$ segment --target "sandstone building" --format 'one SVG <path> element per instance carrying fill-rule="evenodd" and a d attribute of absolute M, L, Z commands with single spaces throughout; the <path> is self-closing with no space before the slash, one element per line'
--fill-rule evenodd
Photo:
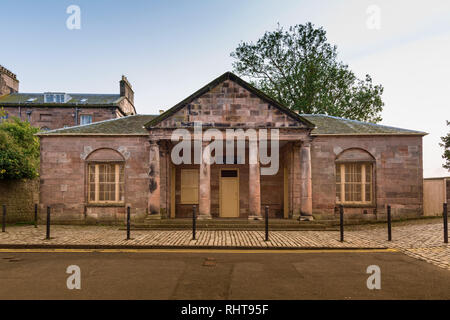
<path fill-rule="evenodd" d="M 193 205 L 197 206 L 200 218 L 260 218 L 265 206 L 269 206 L 271 217 L 293 219 L 313 217 L 317 219 L 334 217 L 340 204 L 344 205 L 346 214 L 363 219 L 376 219 L 384 215 L 387 203 L 392 206 L 394 215 L 420 216 L 423 210 L 422 138 L 426 133 L 322 115 L 299 115 L 270 98 L 235 75 L 227 72 L 159 116 L 134 115 L 96 123 L 40 133 L 41 146 L 40 205 L 43 210 L 49 204 L 53 209 L 53 219 L 61 222 L 124 221 L 126 209 L 130 205 L 134 221 L 150 218 L 183 218 L 191 215 Z M 260 161 L 252 162 L 253 150 L 262 150 L 265 139 L 246 138 L 244 160 L 235 156 L 224 164 L 210 163 L 204 159 L 196 164 L 177 163 L 171 155 L 179 142 L 173 142 L 173 132 L 178 129 L 185 129 L 186 136 L 206 150 L 210 142 L 204 137 L 209 128 L 225 134 L 230 129 L 265 129 L 274 135 L 278 131 L 279 143 L 276 149 L 270 143 L 269 153 L 279 152 L 279 167 L 275 174 L 263 175 L 262 170 L 268 166 Z M 199 135 L 195 133 L 197 123 L 203 124 Z M 192 159 L 196 155 L 186 155 L 182 155 Z"/>
<path fill-rule="evenodd" d="M 30 122 L 32 126 L 40 127 L 43 131 L 66 127 L 89 124 L 94 122 L 136 114 L 134 103 L 134 93 L 131 86 L 126 77 L 122 76 L 120 83 L 120 94 L 87 94 L 55 92 L 33 93 L 19 93 L 19 82 L 15 74 L 0 65 L 0 108 L 7 112 L 2 118 L 14 116 L 26 121 Z"/>

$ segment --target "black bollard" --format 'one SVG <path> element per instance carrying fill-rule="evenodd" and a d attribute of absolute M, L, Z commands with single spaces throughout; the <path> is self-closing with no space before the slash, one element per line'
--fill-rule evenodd
<path fill-rule="evenodd" d="M 50 206 L 47 206 L 47 213 L 46 230 L 46 239 L 49 240 L 50 238 Z"/>
<path fill-rule="evenodd" d="M 127 236 L 126 240 L 130 240 L 131 239 L 130 236 L 130 206 L 127 206 L 127 222 L 126 220 L 127 226 L 126 228 Z"/>
<path fill-rule="evenodd" d="M 444 232 L 444 243 L 448 243 L 448 212 L 447 203 L 444 203 L 443 206 L 443 214 Z"/>
<path fill-rule="evenodd" d="M 193 218 L 192 225 L 192 240 L 196 240 L 196 205 L 193 205 L 193 213 L 192 220 Z"/>
<path fill-rule="evenodd" d="M 387 207 L 387 214 L 388 230 L 388 241 L 392 241 L 392 235 L 391 218 L 391 207 L 389 204 Z"/>
<path fill-rule="evenodd" d="M 342 204 L 339 206 L 340 216 L 340 242 L 343 242 L 344 240 L 344 208 Z"/>
<path fill-rule="evenodd" d="M 37 228 L 38 216 L 38 206 L 39 205 L 35 204 L 34 209 L 34 227 Z"/>
<path fill-rule="evenodd" d="M 5 232 L 6 230 L 5 231 L 6 227 L 6 205 L 3 205 L 2 223 L 2 232 Z"/>
<path fill-rule="evenodd" d="M 269 206 L 265 206 L 265 241 L 269 241 Z"/>

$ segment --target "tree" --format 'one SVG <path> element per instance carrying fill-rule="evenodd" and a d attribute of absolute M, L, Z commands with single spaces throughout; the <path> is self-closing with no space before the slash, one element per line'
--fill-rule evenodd
<path fill-rule="evenodd" d="M 444 148 L 444 152 L 442 156 L 442 157 L 445 161 L 444 165 L 442 166 L 450 171 L 450 131 L 446 136 L 442 137 L 441 138 L 442 143 L 439 144 L 440 146 Z M 447 126 L 450 126 L 450 121 L 447 121 Z"/>
<path fill-rule="evenodd" d="M 318 113 L 377 123 L 382 120 L 380 113 L 384 104 L 381 98 L 384 88 L 380 85 L 373 85 L 371 77 L 367 74 L 364 79 L 358 79 L 354 73 L 343 63 L 337 60 L 337 47 L 327 43 L 326 32 L 323 28 L 315 28 L 313 24 L 308 23 L 304 25 L 296 25 L 285 31 L 280 25 L 274 32 L 267 32 L 255 43 L 241 42 L 231 55 L 235 60 L 233 64 L 234 71 L 240 75 L 248 77 L 253 85 L 273 98 L 294 110 L 304 113 L 316 114 Z"/>
<path fill-rule="evenodd" d="M 0 122 L 0 179 L 16 179 L 27 178 L 31 179 L 38 176 L 39 168 L 39 155 L 40 151 L 39 140 L 34 134 L 38 132 L 39 128 L 32 127 L 28 122 L 22 121 L 15 117 Z"/>

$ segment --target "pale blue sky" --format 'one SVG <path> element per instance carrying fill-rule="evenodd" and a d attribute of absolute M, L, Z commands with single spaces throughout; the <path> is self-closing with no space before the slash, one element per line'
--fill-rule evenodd
<path fill-rule="evenodd" d="M 222 73 L 232 69 L 230 54 L 240 41 L 255 41 L 267 30 L 273 30 L 277 25 L 288 26 L 309 21 L 327 30 L 329 42 L 337 45 L 340 56 L 359 76 L 369 73 L 376 82 L 385 86 L 383 124 L 430 132 L 424 139 L 424 162 L 425 176 L 450 175 L 442 166 L 442 148 L 438 147 L 439 139 L 446 132 L 445 119 L 450 119 L 449 95 L 450 91 L 450 0 L 408 1 L 368 1 L 364 0 L 332 1 L 270 0 L 186 1 L 109 1 L 101 0 L 79 1 L 50 1 L 0 0 L 2 43 L 0 51 L 0 63 L 19 75 L 21 92 L 37 92 L 52 91 L 118 93 L 118 82 L 122 73 L 127 76 L 135 91 L 135 103 L 139 113 L 157 113 L 159 109 L 167 109 Z M 81 7 L 81 30 L 66 29 L 66 8 L 73 4 Z M 369 29 L 366 24 L 369 16 L 366 10 L 372 4 L 380 9 L 380 30 Z"/>

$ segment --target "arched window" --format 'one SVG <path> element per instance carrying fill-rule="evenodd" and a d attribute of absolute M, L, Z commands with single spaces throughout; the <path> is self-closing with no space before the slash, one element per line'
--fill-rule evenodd
<path fill-rule="evenodd" d="M 88 171 L 87 177 L 88 181 L 88 202 L 91 203 L 106 204 L 110 203 L 115 204 L 120 203 L 124 203 L 125 199 L 124 192 L 124 166 L 125 162 L 123 156 L 118 152 L 112 149 L 97 149 L 86 158 Z"/>
<path fill-rule="evenodd" d="M 372 204 L 374 201 L 374 166 L 375 160 L 372 155 L 366 151 L 361 149 L 348 149 L 339 154 L 336 160 L 336 202 L 340 204 Z"/>

